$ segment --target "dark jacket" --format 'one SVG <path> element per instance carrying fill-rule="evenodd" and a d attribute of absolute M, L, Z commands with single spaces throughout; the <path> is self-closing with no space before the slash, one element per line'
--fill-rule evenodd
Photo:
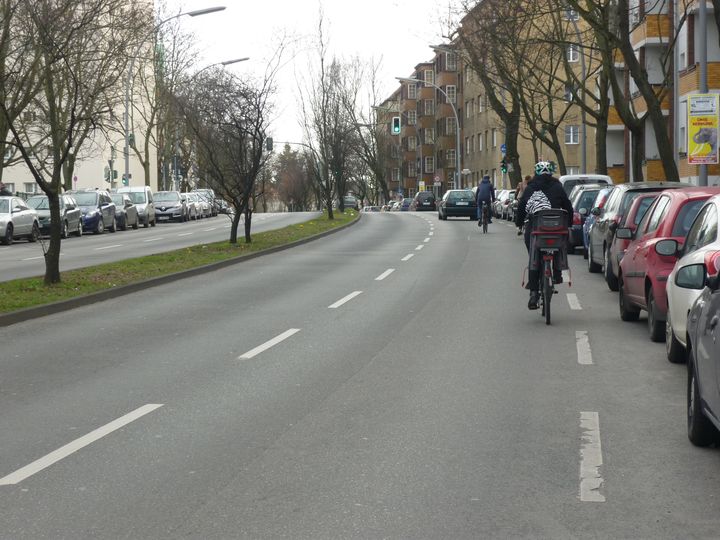
<path fill-rule="evenodd" d="M 568 213 L 568 219 L 572 219 L 574 210 L 568 196 L 559 180 L 550 175 L 536 175 L 524 190 L 518 204 L 518 210 L 516 214 L 516 224 L 518 227 L 522 226 L 526 218 L 526 205 L 532 194 L 538 191 L 542 191 L 548 199 L 552 208 L 563 209 Z"/>
<path fill-rule="evenodd" d="M 495 190 L 493 185 L 488 178 L 484 178 L 478 185 L 476 196 L 476 201 L 478 202 L 483 201 L 487 202 L 495 200 Z"/>

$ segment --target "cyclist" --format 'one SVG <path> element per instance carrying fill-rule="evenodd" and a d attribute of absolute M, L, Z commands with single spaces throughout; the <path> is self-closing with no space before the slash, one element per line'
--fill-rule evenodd
<path fill-rule="evenodd" d="M 530 243 L 532 227 L 527 223 L 534 212 L 553 208 L 565 210 L 569 216 L 573 216 L 573 207 L 566 193 L 558 179 L 553 176 L 555 169 L 553 162 L 541 161 L 535 165 L 535 175 L 524 190 L 519 202 L 516 218 L 516 225 L 521 228 L 525 223 L 525 243 L 532 262 L 532 254 L 530 254 Z M 527 287 L 530 291 L 528 306 L 531 310 L 538 309 L 540 278 L 540 270 L 532 267 L 531 261 L 528 266 L 528 283 Z M 562 270 L 563 263 L 566 259 L 566 254 L 557 254 L 554 263 L 554 283 L 562 283 Z"/>
<path fill-rule="evenodd" d="M 479 183 L 477 189 L 476 196 L 477 206 L 478 226 L 482 226 L 482 205 L 486 204 L 488 208 L 488 223 L 492 223 L 491 203 L 495 200 L 495 189 L 489 178 L 486 174 Z"/>

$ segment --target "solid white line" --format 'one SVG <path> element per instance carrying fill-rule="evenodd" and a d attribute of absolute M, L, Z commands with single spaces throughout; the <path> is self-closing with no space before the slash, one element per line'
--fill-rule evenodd
<path fill-rule="evenodd" d="M 211 227 L 213 228 L 203 229 L 204 232 L 208 232 L 213 231 L 217 229 L 216 227 Z"/>
<path fill-rule="evenodd" d="M 588 333 L 587 331 L 576 331 L 576 343 L 578 363 L 582 365 L 593 365 L 592 354 L 589 342 Z"/>
<path fill-rule="evenodd" d="M 21 259 L 23 261 L 27 261 L 41 259 L 45 257 L 41 256 L 36 256 L 38 257 L 33 257 L 29 258 Z"/>
<path fill-rule="evenodd" d="M 101 438 L 139 418 L 163 406 L 163 404 L 147 404 L 79 438 L 14 472 L 0 479 L 0 485 L 13 485 L 18 483 Z"/>
<path fill-rule="evenodd" d="M 567 293 L 567 299 L 571 310 L 582 310 L 577 294 L 573 293 Z"/>
<path fill-rule="evenodd" d="M 290 337 L 296 333 L 300 331 L 300 329 L 290 329 L 285 332 L 272 339 L 261 345 L 253 349 L 238 357 L 238 359 L 250 359 L 259 354 Z"/>
<path fill-rule="evenodd" d="M 423 249 L 424 248 L 424 244 L 420 244 L 422 245 L 418 245 L 415 249 L 417 251 L 419 251 Z"/>
<path fill-rule="evenodd" d="M 400 260 L 403 262 L 405 262 L 412 258 L 415 255 L 413 254 L 409 254 L 407 255 Z"/>
<path fill-rule="evenodd" d="M 605 497 L 599 492 L 604 480 L 600 474 L 600 468 L 603 464 L 599 424 L 599 416 L 597 412 L 580 412 L 580 427 L 584 431 L 582 437 L 583 441 L 580 452 L 581 457 L 580 468 L 580 500 L 584 502 L 605 502 Z"/>
<path fill-rule="evenodd" d="M 193 232 L 188 232 L 186 233 L 178 234 L 178 237 L 182 237 L 187 236 L 194 234 Z"/>
<path fill-rule="evenodd" d="M 381 281 L 383 280 L 395 271 L 395 269 L 391 269 L 393 268 L 387 270 L 377 277 L 374 279 L 377 281 Z"/>
<path fill-rule="evenodd" d="M 330 309 L 335 309 L 341 306 L 362 293 L 362 291 L 355 291 L 327 307 Z"/>
<path fill-rule="evenodd" d="M 95 248 L 93 249 L 96 250 L 103 250 L 115 248 L 120 247 L 122 247 L 122 245 L 109 245 L 111 246 L 106 246 Z"/>
<path fill-rule="evenodd" d="M 430 241 L 430 237 L 426 237 L 423 242 L 426 243 Z"/>
<path fill-rule="evenodd" d="M 160 240 L 161 240 L 165 239 L 161 237 L 156 237 L 158 238 L 153 238 L 145 240 L 142 241 L 144 242 L 152 242 Z"/>

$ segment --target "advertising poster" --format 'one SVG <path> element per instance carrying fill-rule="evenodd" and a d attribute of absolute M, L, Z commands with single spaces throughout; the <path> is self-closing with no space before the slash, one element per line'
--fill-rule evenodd
<path fill-rule="evenodd" d="M 688 163 L 692 165 L 713 164 L 718 164 L 718 94 L 693 94 L 688 97 Z"/>

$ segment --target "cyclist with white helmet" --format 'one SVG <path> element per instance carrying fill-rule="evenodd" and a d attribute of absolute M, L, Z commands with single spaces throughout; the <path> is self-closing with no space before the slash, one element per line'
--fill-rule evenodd
<path fill-rule="evenodd" d="M 539 161 L 535 167 L 535 175 L 523 192 L 518 204 L 518 210 L 516 216 L 516 225 L 521 228 L 530 218 L 536 212 L 553 208 L 565 210 L 569 216 L 573 216 L 573 207 L 564 189 L 557 178 L 552 175 L 555 171 L 554 163 L 547 161 Z M 538 309 L 540 277 L 540 271 L 536 269 L 529 262 L 528 269 L 528 287 L 530 291 L 530 298 L 528 304 L 528 309 Z M 561 254 L 562 260 L 556 260 L 555 269 L 554 283 L 562 283 L 561 269 L 566 265 L 566 254 Z M 528 224 L 525 228 L 525 243 L 529 253 L 530 249 L 531 228 Z"/>

